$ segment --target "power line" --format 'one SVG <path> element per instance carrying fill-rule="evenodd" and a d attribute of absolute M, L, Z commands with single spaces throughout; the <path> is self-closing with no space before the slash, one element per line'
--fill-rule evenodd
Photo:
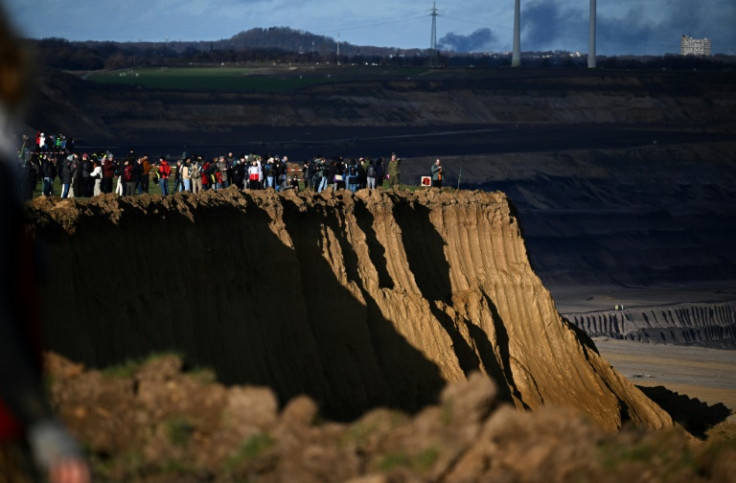
<path fill-rule="evenodd" d="M 436 19 L 438 15 L 436 6 L 436 2 L 433 2 L 433 7 L 430 16 L 432 17 L 431 38 L 430 42 L 431 58 L 431 63 L 434 65 L 438 64 L 439 58 L 439 54 L 437 48 L 436 25 Z"/>
<path fill-rule="evenodd" d="M 436 6 L 436 2 L 433 2 L 433 7 L 430 15 L 432 18 L 432 25 L 431 32 L 430 49 L 435 51 L 437 47 L 436 28 L 436 18 L 438 14 Z"/>

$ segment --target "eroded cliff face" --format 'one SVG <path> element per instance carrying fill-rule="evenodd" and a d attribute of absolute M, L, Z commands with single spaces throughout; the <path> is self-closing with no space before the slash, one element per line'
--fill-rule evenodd
<path fill-rule="evenodd" d="M 507 198 L 501 193 L 421 191 L 414 194 L 378 191 L 305 193 L 243 192 L 232 189 L 195 195 L 120 197 L 109 195 L 82 201 L 37 198 L 29 207 L 36 236 L 45 243 L 51 264 L 44 296 L 44 328 L 50 348 L 86 365 L 103 366 L 162 350 L 178 350 L 193 364 L 212 367 L 223 382 L 263 385 L 273 388 L 282 403 L 299 394 L 309 394 L 329 418 L 354 418 L 373 407 L 388 406 L 413 411 L 434 402 L 447 382 L 462 380 L 477 370 L 498 382 L 501 397 L 524 409 L 556 404 L 576 408 L 606 429 L 617 429 L 628 419 L 652 429 L 673 424 L 669 416 L 600 358 L 588 337 L 560 317 L 550 296 L 530 267 L 518 222 Z"/>

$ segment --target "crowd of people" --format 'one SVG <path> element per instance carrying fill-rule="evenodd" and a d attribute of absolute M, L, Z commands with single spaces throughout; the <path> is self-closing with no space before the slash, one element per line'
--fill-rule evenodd
<path fill-rule="evenodd" d="M 74 138 L 68 137 L 62 133 L 56 134 L 46 134 L 43 132 L 39 131 L 36 133 L 35 144 L 35 151 L 42 152 L 54 152 L 69 153 L 74 151 Z M 29 141 L 27 135 L 24 138 L 24 148 Z"/>
<path fill-rule="evenodd" d="M 320 192 L 329 187 L 354 192 L 363 188 L 374 189 L 387 183 L 389 187 L 399 187 L 401 159 L 394 153 L 389 159 L 351 158 L 317 156 L 302 163 L 291 163 L 286 156 L 252 154 L 236 156 L 231 152 L 216 157 L 186 156 L 173 162 L 162 156 L 155 160 L 131 150 L 122 161 L 110 153 L 77 154 L 69 145 L 62 151 L 36 150 L 23 152 L 28 139 L 24 138 L 23 147 L 18 151 L 21 168 L 21 189 L 25 199 L 32 198 L 40 183 L 42 196 L 58 195 L 62 197 L 91 197 L 106 193 L 130 196 L 149 193 L 151 182 L 158 186 L 164 197 L 171 192 L 217 190 L 234 185 L 241 189 L 263 189 L 272 188 L 277 191 L 306 189 Z M 441 186 L 442 170 L 439 159 L 431 168 L 433 186 Z M 53 192 L 57 177 L 61 183 L 60 193 Z"/>

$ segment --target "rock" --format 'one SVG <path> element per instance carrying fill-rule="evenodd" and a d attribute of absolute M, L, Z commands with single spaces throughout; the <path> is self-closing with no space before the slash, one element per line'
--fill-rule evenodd
<path fill-rule="evenodd" d="M 496 398 L 497 392 L 496 386 L 490 378 L 475 371 L 466 381 L 456 382 L 448 385 L 442 392 L 440 399 L 441 403 L 449 409 L 453 423 L 460 425 L 482 423 L 498 404 Z"/>
<path fill-rule="evenodd" d="M 283 410 L 280 417 L 280 424 L 293 427 L 296 426 L 310 426 L 315 423 L 315 419 L 318 414 L 318 408 L 315 402 L 310 398 L 306 396 L 298 396 L 290 401 Z"/>

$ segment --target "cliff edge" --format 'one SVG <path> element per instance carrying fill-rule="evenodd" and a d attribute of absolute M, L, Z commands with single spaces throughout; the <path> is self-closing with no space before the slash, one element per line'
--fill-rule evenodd
<path fill-rule="evenodd" d="M 122 197 L 107 195 L 84 201 L 38 198 L 27 205 L 34 231 L 51 261 L 43 301 L 43 323 L 48 347 L 76 361 L 99 367 L 164 350 L 180 351 L 193 364 L 212 367 L 223 382 L 270 386 L 282 404 L 301 393 L 316 399 L 326 417 L 342 419 L 355 418 L 374 407 L 387 406 L 414 412 L 436 401 L 443 387 L 478 371 L 497 381 L 500 398 L 524 409 L 552 405 L 574 407 L 606 429 L 618 429 L 628 420 L 648 429 L 672 425 L 672 419 L 599 356 L 591 339 L 560 317 L 549 294 L 529 264 L 521 230 L 509 200 L 501 193 L 423 191 L 414 193 L 376 191 L 307 193 L 242 192 L 230 189 L 193 195 Z"/>

